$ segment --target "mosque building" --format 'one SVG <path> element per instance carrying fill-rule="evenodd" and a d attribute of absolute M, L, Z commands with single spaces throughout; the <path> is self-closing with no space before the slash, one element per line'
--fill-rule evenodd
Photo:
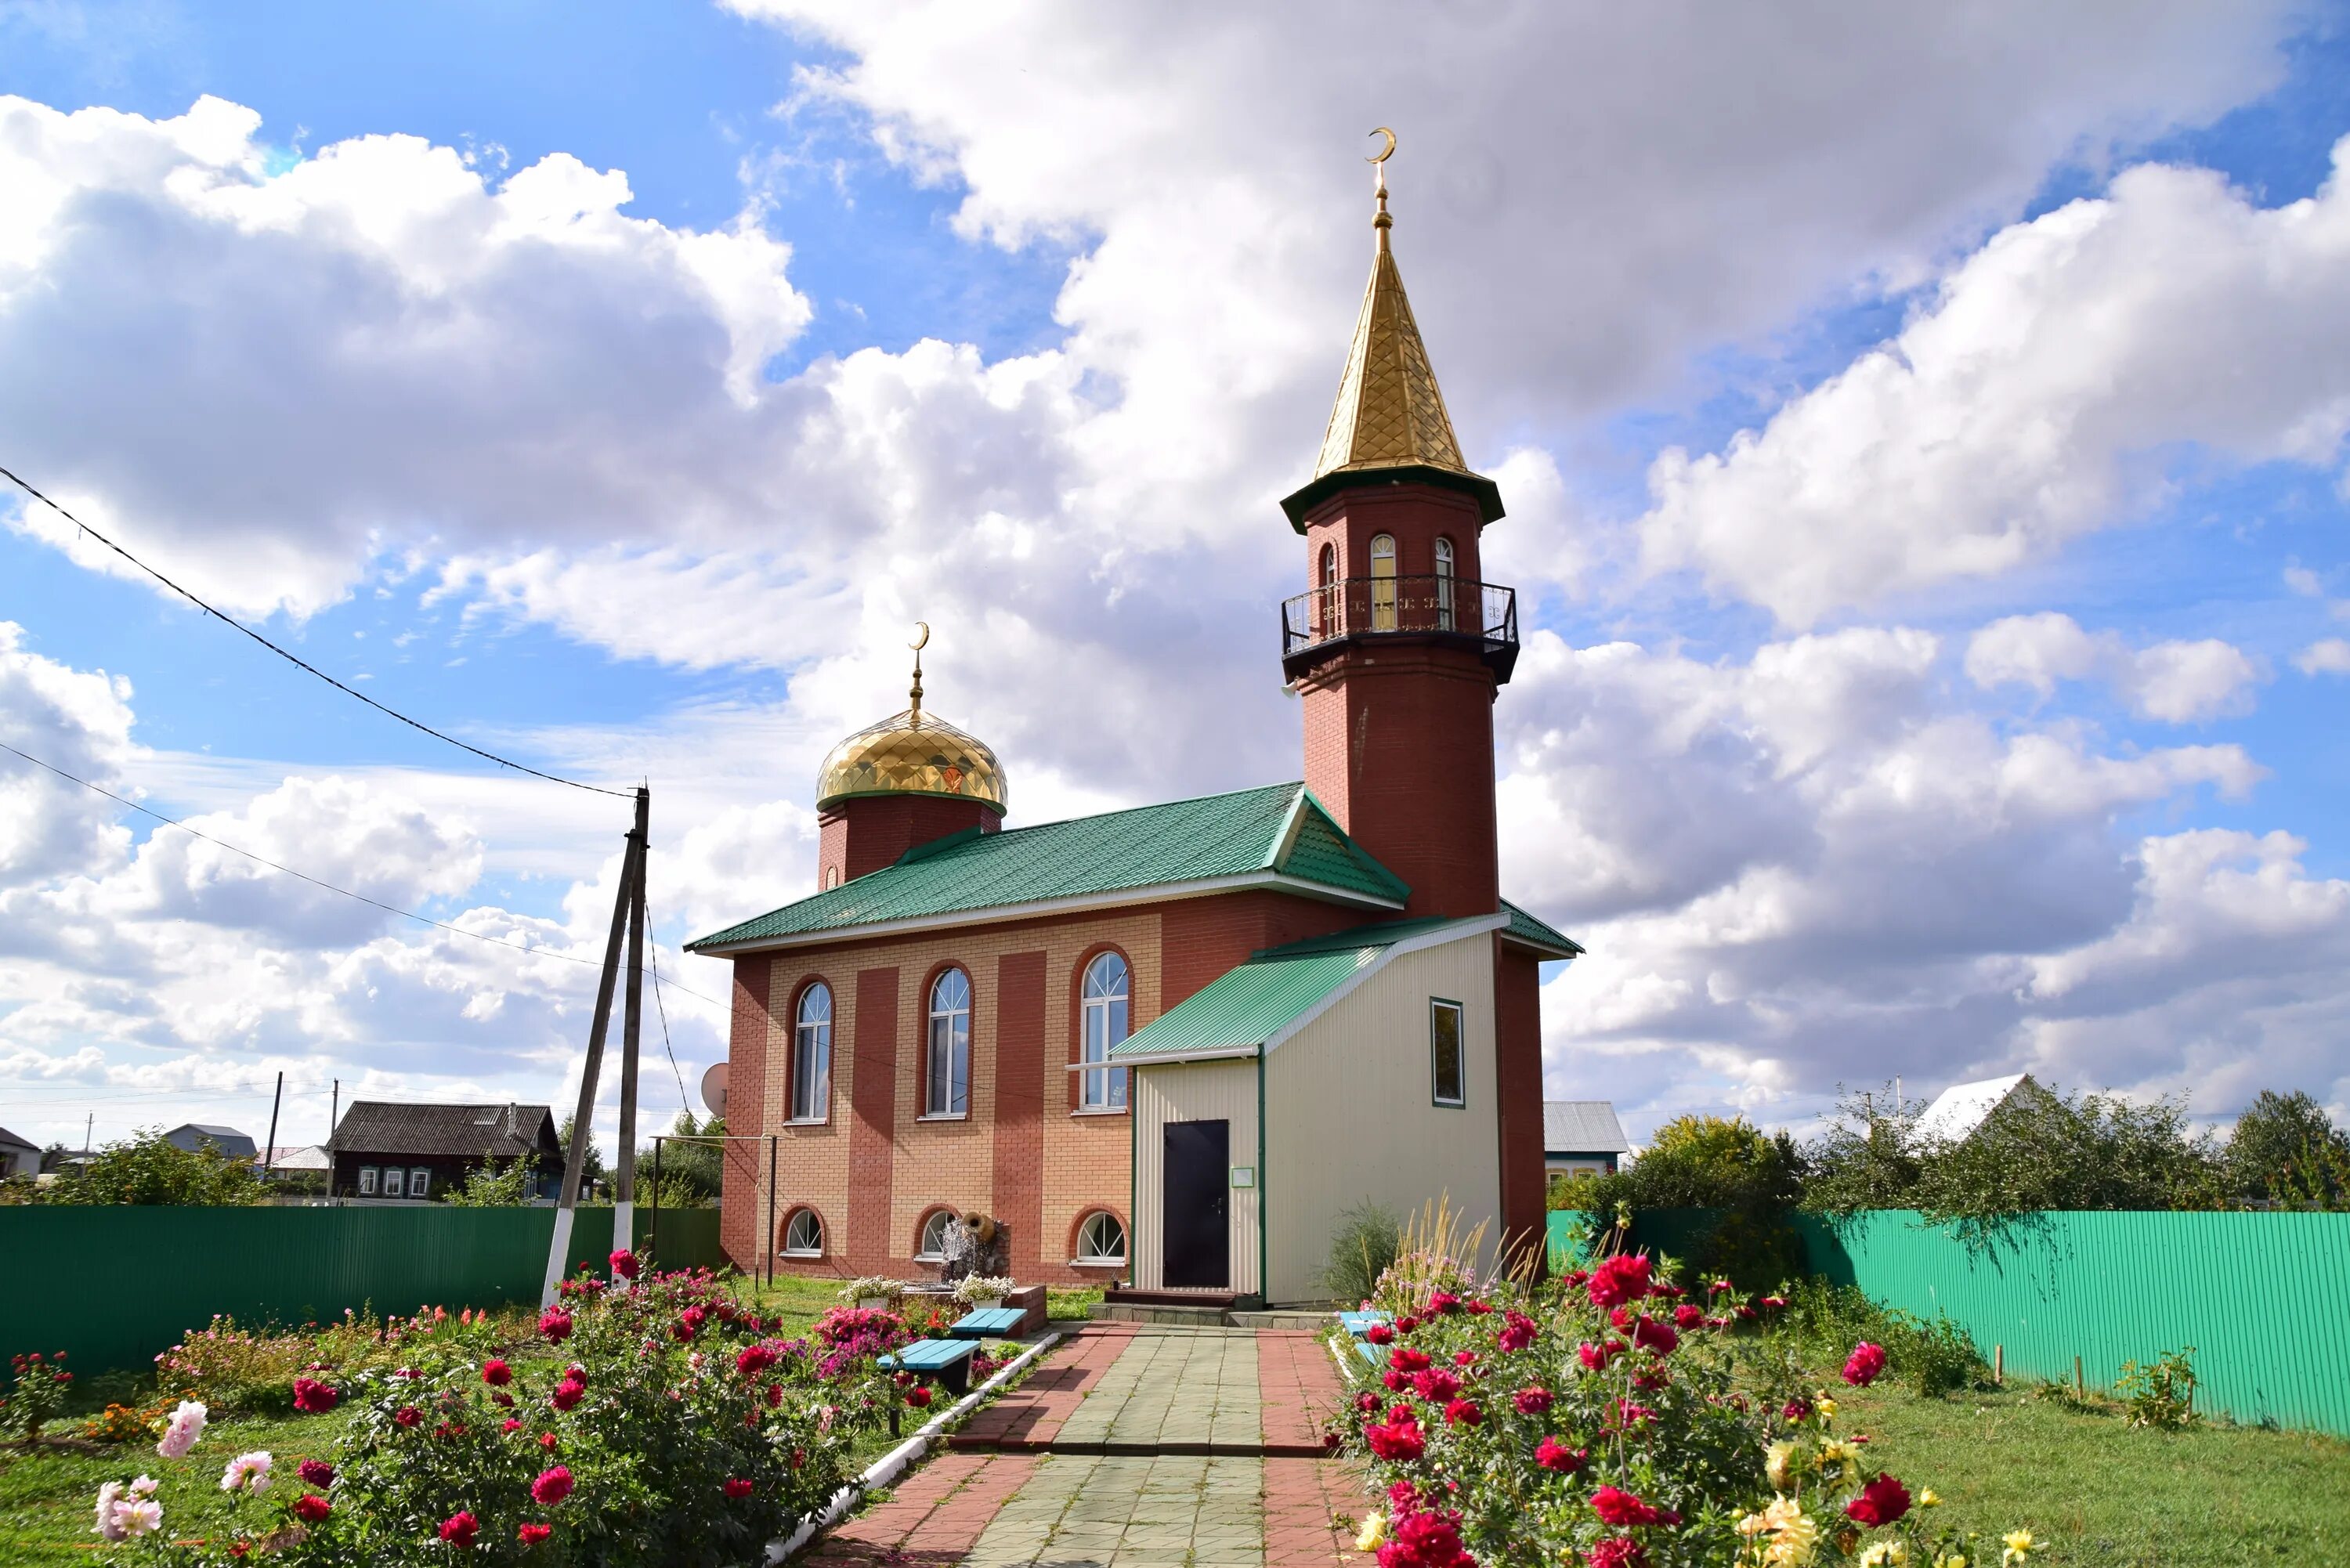
<path fill-rule="evenodd" d="M 1281 504 L 1305 547 L 1306 589 L 1283 605 L 1282 674 L 1304 709 L 1303 780 L 1007 830 L 1005 773 L 989 747 L 923 708 L 919 659 L 910 708 L 839 742 L 821 767 L 818 891 L 689 945 L 734 961 L 728 1130 L 775 1141 L 727 1165 L 723 1242 L 741 1267 L 918 1279 L 939 1258 L 948 1218 L 978 1211 L 1005 1227 L 1019 1282 L 1103 1282 L 1139 1295 L 1281 1303 L 1312 1300 L 1340 1216 L 1367 1201 L 1405 1215 L 1440 1196 L 1498 1241 L 1539 1237 L 1545 1206 L 1539 965 L 1576 956 L 1577 944 L 1501 896 L 1492 711 L 1519 650 L 1514 591 L 1482 578 L 1479 535 L 1504 514 L 1497 485 L 1465 464 L 1394 260 L 1382 179 L 1371 273 L 1313 478 Z"/>

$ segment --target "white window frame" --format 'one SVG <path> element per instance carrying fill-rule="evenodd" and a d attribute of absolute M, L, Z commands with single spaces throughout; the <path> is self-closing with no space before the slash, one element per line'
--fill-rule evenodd
<path fill-rule="evenodd" d="M 1103 951 L 1087 963 L 1081 990 L 1081 1060 L 1088 1065 L 1081 1073 L 1080 1109 L 1097 1112 L 1124 1112 L 1128 1107 L 1128 1068 L 1108 1066 L 1109 1051 L 1131 1033 L 1131 965 L 1117 951 Z M 1107 969 L 1116 965 L 1116 989 L 1107 989 Z"/>
<path fill-rule="evenodd" d="M 796 1123 L 820 1123 L 829 1120 L 830 1096 L 830 1067 L 835 1014 L 834 1000 L 829 984 L 819 980 L 803 991 L 795 1013 L 788 1120 Z M 821 1016 L 812 1016 L 812 1007 L 821 1002 Z"/>
<path fill-rule="evenodd" d="M 824 1229 L 820 1216 L 812 1209 L 803 1208 L 794 1211 L 787 1220 L 781 1256 L 796 1258 L 817 1258 L 823 1256 Z M 803 1222 L 814 1231 L 814 1241 L 812 1247 L 802 1242 Z"/>
<path fill-rule="evenodd" d="M 1454 603 L 1456 566 L 1454 544 L 1449 536 L 1440 536 L 1435 543 L 1435 553 L 1438 629 L 1450 632 L 1455 628 L 1456 618 Z"/>
<path fill-rule="evenodd" d="M 408 1196 L 412 1199 L 423 1199 L 429 1195 L 431 1174 L 430 1168 L 415 1167 L 409 1170 Z"/>
<path fill-rule="evenodd" d="M 931 982 L 927 1011 L 924 1119 L 962 1119 L 968 1117 L 971 1062 L 972 988 L 968 974 L 958 965 L 943 970 Z"/>
<path fill-rule="evenodd" d="M 1127 1262 L 1130 1241 L 1125 1223 L 1108 1210 L 1097 1210 L 1087 1216 L 1079 1228 L 1073 1265 L 1089 1267 L 1123 1267 Z M 1099 1231 L 1105 1225 L 1116 1228 L 1118 1248 L 1113 1255 L 1100 1247 Z"/>
<path fill-rule="evenodd" d="M 1369 544 L 1372 628 L 1373 631 L 1393 631 L 1398 629 L 1398 565 L 1396 542 L 1392 535 L 1380 534 L 1374 536 Z"/>
<path fill-rule="evenodd" d="M 378 1192 L 379 1178 L 379 1168 L 371 1166 L 359 1167 L 357 1173 L 357 1193 L 361 1196 L 373 1196 Z"/>
<path fill-rule="evenodd" d="M 388 1167 L 383 1169 L 381 1195 L 388 1199 L 404 1198 L 405 1171 L 401 1167 Z"/>
<path fill-rule="evenodd" d="M 1431 997 L 1430 1003 L 1430 1027 L 1432 1105 L 1441 1108 L 1464 1108 L 1467 1103 L 1467 1044 L 1465 1033 L 1465 1009 L 1460 1002 L 1451 999 Z M 1452 1032 L 1458 1089 L 1457 1096 L 1449 1098 L 1441 1094 L 1440 1037 L 1438 1027 L 1439 1015 L 1450 1012 L 1453 1022 Z"/>
<path fill-rule="evenodd" d="M 913 1260 L 921 1262 L 942 1262 L 944 1259 L 944 1232 L 946 1226 L 957 1217 L 953 1210 L 939 1210 L 925 1220 L 918 1237 Z"/>

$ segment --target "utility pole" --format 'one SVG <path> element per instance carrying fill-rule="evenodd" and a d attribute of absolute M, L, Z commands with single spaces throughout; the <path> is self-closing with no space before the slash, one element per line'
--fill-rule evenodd
<path fill-rule="evenodd" d="M 274 1167 L 275 1143 L 282 1101 L 284 1074 L 282 1070 L 276 1074 L 276 1087 L 273 1097 L 273 1106 L 267 1143 L 265 1149 L 264 1176 L 267 1176 Z"/>
<path fill-rule="evenodd" d="M 575 1220 L 587 1149 L 592 1140 L 592 1123 L 601 1061 L 621 959 L 623 940 L 635 918 L 649 833 L 650 789 L 640 787 L 636 795 L 635 823 L 627 837 L 615 907 L 591 1023 L 579 1094 L 556 1215 L 542 1295 L 542 1306 L 553 1305 L 565 1271 Z M 632 1127 L 633 1102 L 623 1106 Z"/>
<path fill-rule="evenodd" d="M 94 1134 L 94 1111 L 86 1116 L 86 1132 L 82 1153 L 86 1155 L 91 1152 L 91 1140 Z"/>
<path fill-rule="evenodd" d="M 632 888 L 622 895 L 629 906 L 626 987 L 622 1034 L 621 1088 L 614 1192 L 613 1248 L 632 1249 L 635 1199 L 636 1127 L 638 1103 L 639 1063 L 647 897 L 645 888 L 649 791 L 640 789 L 639 795 L 637 876 Z"/>

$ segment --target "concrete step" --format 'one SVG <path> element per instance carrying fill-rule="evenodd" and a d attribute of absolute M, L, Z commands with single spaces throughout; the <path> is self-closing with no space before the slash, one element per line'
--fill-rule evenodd
<path fill-rule="evenodd" d="M 1235 1327 L 1253 1329 L 1323 1330 L 1336 1325 L 1332 1312 L 1326 1309 L 1268 1309 L 1253 1311 L 1237 1311 L 1228 1314 L 1228 1321 Z"/>
<path fill-rule="evenodd" d="M 1147 1304 L 1107 1301 L 1090 1307 L 1089 1317 L 1095 1321 L 1209 1328 L 1230 1327 L 1230 1314 L 1222 1306 L 1205 1305 Z"/>

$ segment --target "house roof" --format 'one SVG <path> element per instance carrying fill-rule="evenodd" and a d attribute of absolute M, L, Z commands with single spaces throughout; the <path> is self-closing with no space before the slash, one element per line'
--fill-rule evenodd
<path fill-rule="evenodd" d="M 1313 897 L 1372 908 L 1400 909 L 1409 888 L 1345 835 L 1302 784 L 1291 783 L 987 834 L 971 829 L 912 849 L 892 865 L 687 944 L 690 950 L 708 952 L 785 946 L 859 933 L 968 922 L 976 915 L 1000 918 L 1133 901 L 1129 895 L 1211 892 L 1249 886 L 1280 887 Z"/>
<path fill-rule="evenodd" d="M 1630 1148 L 1610 1101 L 1544 1101 L 1544 1142 L 1546 1154 L 1560 1155 L 1577 1153 L 1625 1153 Z"/>
<path fill-rule="evenodd" d="M 506 1158 L 540 1153 L 554 1138 L 551 1112 L 546 1106 L 412 1104 L 356 1101 L 345 1111 L 328 1150 L 403 1155 L 439 1155 Z"/>
<path fill-rule="evenodd" d="M 1962 1142 L 1979 1129 L 1995 1110 L 2030 1085 L 2032 1091 L 2039 1091 L 2029 1074 L 2018 1074 L 1950 1086 L 1938 1095 L 1912 1126 L 1910 1136 L 1913 1145 L 1924 1145 Z"/>
<path fill-rule="evenodd" d="M 0 1146 L 5 1146 L 37 1151 L 37 1146 L 17 1136 L 4 1127 L 0 1127 Z"/>
<path fill-rule="evenodd" d="M 1258 952 L 1113 1048 L 1111 1060 L 1128 1064 L 1252 1055 L 1277 1045 L 1397 955 L 1497 929 L 1507 917 L 1500 914 L 1468 919 L 1420 919 L 1365 926 Z"/>
<path fill-rule="evenodd" d="M 1524 909 L 1504 899 L 1502 907 L 1510 917 L 1510 922 L 1503 933 L 1504 939 L 1538 950 L 1551 957 L 1567 959 L 1582 955 L 1586 950 L 1581 945 Z"/>
<path fill-rule="evenodd" d="M 268 1164 L 275 1171 L 325 1171 L 330 1168 L 331 1158 L 326 1146 L 277 1146 Z"/>
<path fill-rule="evenodd" d="M 163 1135 L 166 1141 L 191 1152 L 197 1152 L 209 1146 L 223 1155 L 250 1157 L 257 1153 L 256 1141 L 248 1135 L 227 1126 L 188 1123 L 173 1128 Z"/>

